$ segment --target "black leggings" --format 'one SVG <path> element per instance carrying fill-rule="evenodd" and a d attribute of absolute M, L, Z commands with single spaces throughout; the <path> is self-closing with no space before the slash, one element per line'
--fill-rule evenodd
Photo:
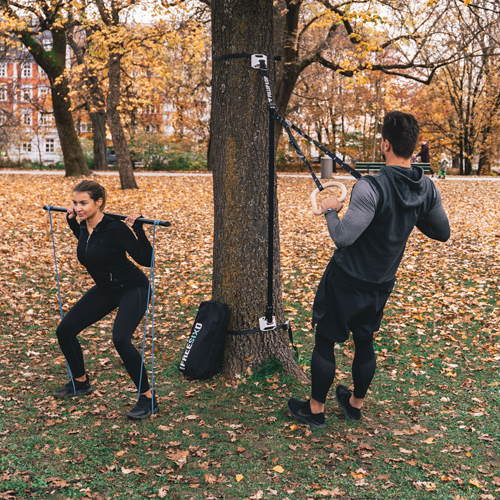
<path fill-rule="evenodd" d="M 312 392 L 312 398 L 319 402 L 324 404 L 329 390 L 334 380 L 336 367 L 334 349 L 335 343 L 324 336 L 316 334 L 315 345 L 313 352 L 311 364 Z M 353 393 L 356 398 L 364 398 L 375 373 L 376 365 L 376 359 L 373 346 L 373 336 L 367 340 L 362 340 L 353 334 L 355 349 L 355 354 L 352 365 L 352 374 L 354 385 L 354 389 Z"/>
<path fill-rule="evenodd" d="M 78 378 L 85 375 L 85 369 L 82 351 L 77 336 L 80 332 L 103 318 L 117 308 L 118 310 L 113 328 L 113 343 L 121 358 L 130 377 L 138 388 L 142 368 L 141 394 L 149 390 L 149 385 L 146 371 L 142 363 L 140 354 L 131 342 L 134 332 L 145 313 L 147 305 L 148 285 L 141 287 L 126 288 L 117 292 L 111 292 L 105 291 L 96 286 L 90 289 L 71 309 L 64 317 L 56 330 L 59 345 L 68 363 L 74 378 Z"/>

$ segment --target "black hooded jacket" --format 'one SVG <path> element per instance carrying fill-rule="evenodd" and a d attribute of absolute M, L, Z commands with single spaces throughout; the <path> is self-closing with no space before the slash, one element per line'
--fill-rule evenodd
<path fill-rule="evenodd" d="M 433 182 L 425 175 L 423 169 L 418 166 L 407 168 L 391 166 L 384 166 L 379 173 L 369 179 L 363 178 L 360 182 L 370 181 L 378 190 L 378 201 L 375 214 L 368 226 L 351 245 L 335 250 L 333 259 L 342 272 L 356 280 L 377 285 L 388 286 L 394 282 L 396 272 L 403 256 L 407 241 L 415 225 L 430 237 L 444 241 L 449 238 L 449 224 L 445 215 L 445 223 L 438 233 L 431 233 L 425 228 L 427 216 L 432 209 L 438 208 L 442 211 L 441 200 Z"/>
<path fill-rule="evenodd" d="M 118 291 L 124 288 L 139 286 L 148 286 L 148 278 L 138 267 L 127 258 L 127 253 L 139 264 L 147 267 L 151 266 L 152 247 L 142 227 L 142 223 L 135 222 L 132 227 L 136 236 L 132 232 L 123 222 L 108 216 L 104 215 L 103 219 L 96 225 L 90 237 L 85 220 L 78 224 L 76 219 L 67 219 L 68 224 L 78 240 L 77 251 L 78 260 L 87 270 L 95 282 L 100 288 Z"/>

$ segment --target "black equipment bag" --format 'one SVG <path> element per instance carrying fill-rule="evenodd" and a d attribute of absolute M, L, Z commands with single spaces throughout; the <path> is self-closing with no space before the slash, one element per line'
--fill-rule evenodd
<path fill-rule="evenodd" d="M 225 339 L 228 327 L 230 314 L 229 308 L 225 304 L 216 301 L 210 300 L 201 303 L 184 353 L 180 363 L 179 370 L 186 375 L 194 379 L 206 379 L 211 377 L 222 370 L 223 358 L 225 343 Z"/>

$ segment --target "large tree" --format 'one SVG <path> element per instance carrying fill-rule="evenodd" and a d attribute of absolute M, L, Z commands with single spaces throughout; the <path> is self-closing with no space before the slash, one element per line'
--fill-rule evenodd
<path fill-rule="evenodd" d="M 71 109 L 70 89 L 66 72 L 67 39 L 66 34 L 73 21 L 68 14 L 72 9 L 71 4 L 68 0 L 56 0 L 49 3 L 35 0 L 20 2 L 9 0 L 0 0 L 0 11 L 4 14 L 0 22 L 0 32 L 10 37 L 15 35 L 32 55 L 36 62 L 46 73 L 50 81 L 53 112 L 65 164 L 66 176 L 90 175 L 76 130 Z M 49 31 L 52 35 L 52 47 L 46 50 L 40 40 L 41 31 Z"/>
<path fill-rule="evenodd" d="M 212 130 L 211 159 L 214 183 L 214 251 L 213 298 L 228 304 L 231 311 L 230 328 L 237 331 L 255 328 L 266 310 L 266 292 L 268 225 L 268 125 L 269 121 L 261 73 L 251 68 L 249 59 L 229 59 L 213 62 Z M 212 5 L 212 25 L 213 57 L 237 53 L 271 53 L 273 40 L 272 0 L 213 0 Z M 286 332 L 280 330 L 243 336 L 230 336 L 226 351 L 225 374 L 232 377 L 272 358 L 277 358 L 289 372 L 306 379 L 291 355 Z M 281 287 L 278 223 L 278 215 L 275 209 L 273 216 L 274 230 L 274 310 L 278 323 L 283 322 L 284 317 Z M 274 172 L 271 180 L 276 201 L 276 176 Z"/>

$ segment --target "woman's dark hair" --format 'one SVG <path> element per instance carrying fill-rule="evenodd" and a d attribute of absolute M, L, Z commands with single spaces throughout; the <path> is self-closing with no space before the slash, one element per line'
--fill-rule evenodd
<path fill-rule="evenodd" d="M 382 136 L 384 140 L 388 140 L 391 145 L 395 155 L 402 158 L 407 159 L 411 157 L 416 147 L 419 134 L 419 126 L 417 121 L 413 115 L 399 111 L 390 111 L 384 118 L 384 122 L 382 128 Z"/>
<path fill-rule="evenodd" d="M 96 203 L 102 197 L 103 202 L 100 208 L 101 211 L 103 211 L 106 203 L 106 189 L 101 185 L 95 181 L 91 180 L 84 180 L 77 185 L 73 188 L 73 192 L 87 192 L 92 200 Z"/>

